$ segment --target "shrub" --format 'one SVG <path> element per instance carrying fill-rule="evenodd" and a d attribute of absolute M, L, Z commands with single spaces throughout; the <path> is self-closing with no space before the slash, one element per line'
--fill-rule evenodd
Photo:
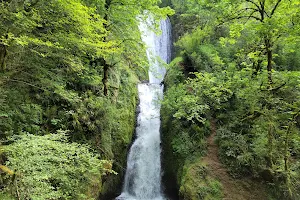
<path fill-rule="evenodd" d="M 36 136 L 29 134 L 22 135 L 12 138 L 13 143 L 3 147 L 7 157 L 6 165 L 15 171 L 15 180 L 9 185 L 5 189 L 8 193 L 9 189 L 19 199 L 45 200 L 49 199 L 93 199 L 93 191 L 87 191 L 88 187 L 97 184 L 99 190 L 101 182 L 101 176 L 108 172 L 112 172 L 110 162 L 104 160 L 100 160 L 98 156 L 90 151 L 88 146 L 75 143 L 68 143 L 68 139 L 64 131 L 59 131 L 59 134 L 50 134 L 43 136 Z"/>

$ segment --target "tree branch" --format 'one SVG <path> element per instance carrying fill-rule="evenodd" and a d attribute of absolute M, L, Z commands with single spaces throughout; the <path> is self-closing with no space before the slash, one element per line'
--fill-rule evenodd
<path fill-rule="evenodd" d="M 128 41 L 132 41 L 140 45 L 144 44 L 143 43 L 136 40 L 137 39 L 128 38 L 127 39 L 123 39 L 116 47 L 119 47 L 123 44 Z"/>
<path fill-rule="evenodd" d="M 251 15 L 247 16 L 240 16 L 229 18 L 224 21 L 222 21 L 217 25 L 220 26 L 224 24 L 229 21 L 236 20 L 237 19 L 248 18 L 248 21 L 251 17 L 252 18 L 256 20 L 261 21 L 261 19 L 252 15 L 253 14 L 255 13 L 253 12 L 252 11 Z"/>
<path fill-rule="evenodd" d="M 251 18 L 255 19 L 259 21 L 260 21 L 262 20 L 258 17 L 251 15 L 249 16 L 238 16 L 230 19 L 230 20 L 239 19 L 246 18 L 250 19 Z"/>
<path fill-rule="evenodd" d="M 264 13 L 268 16 L 266 17 L 270 18 L 270 16 L 264 9 Z"/>
<path fill-rule="evenodd" d="M 263 91 L 267 91 L 274 92 L 278 90 L 287 84 L 286 83 L 286 82 L 274 88 L 263 89 L 261 88 L 263 83 L 260 85 L 260 90 Z"/>
<path fill-rule="evenodd" d="M 272 17 L 279 5 L 282 0 L 278 0 L 276 4 L 271 12 L 270 16 Z"/>
<path fill-rule="evenodd" d="M 253 4 L 258 8 L 256 9 L 261 10 L 261 6 L 260 8 L 259 5 L 253 1 L 251 0 L 247 0 L 245 1 Z"/>
<path fill-rule="evenodd" d="M 261 10 L 260 8 L 261 17 L 261 21 L 265 20 L 264 19 L 264 14 L 266 13 L 265 8 L 265 0 L 261 1 L 260 0 L 260 4 L 261 8 L 260 6 Z"/>

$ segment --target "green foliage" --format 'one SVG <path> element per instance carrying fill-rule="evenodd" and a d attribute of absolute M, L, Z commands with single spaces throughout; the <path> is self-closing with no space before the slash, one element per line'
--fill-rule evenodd
<path fill-rule="evenodd" d="M 227 70 L 211 73 L 194 73 L 194 77 L 188 79 L 183 83 L 174 84 L 167 90 L 163 104 L 163 113 L 166 111 L 174 117 L 168 118 L 173 125 L 168 124 L 169 128 L 164 129 L 168 132 L 177 132 L 178 136 L 174 133 L 171 142 L 174 154 L 180 153 L 187 156 L 189 151 L 185 132 L 179 131 L 184 124 L 189 124 L 193 126 L 203 127 L 212 117 L 218 119 L 220 127 L 217 132 L 217 136 L 221 159 L 235 175 L 251 175 L 260 177 L 268 181 L 273 181 L 282 186 L 282 191 L 289 191 L 285 195 L 295 199 L 298 193 L 294 185 L 298 184 L 294 177 L 300 172 L 295 170 L 297 163 L 299 148 L 299 139 L 298 135 L 299 131 L 297 119 L 299 114 L 298 101 L 300 93 L 298 80 L 299 72 L 273 72 L 273 79 L 277 86 L 270 89 L 265 81 L 269 73 L 263 72 L 253 77 L 253 70 L 247 68 L 237 72 L 235 68 L 228 68 Z M 200 110 L 201 106 L 206 106 L 205 110 Z M 264 175 L 268 171 L 269 175 Z"/>
<path fill-rule="evenodd" d="M 49 134 L 45 136 L 37 136 L 26 134 L 14 138 L 12 144 L 3 147 L 4 152 L 6 153 L 7 159 L 6 165 L 15 171 L 16 177 L 11 184 L 13 185 L 11 189 L 8 185 L 6 189 L 7 190 L 17 188 L 16 198 L 27 199 L 92 199 L 98 194 L 88 194 L 89 188 L 93 184 L 97 183 L 99 188 L 101 185 L 101 176 L 107 173 L 112 173 L 111 166 L 111 162 L 99 159 L 98 155 L 91 152 L 88 146 L 75 143 L 68 143 L 67 137 L 63 131 L 57 134 Z"/>
<path fill-rule="evenodd" d="M 225 75 L 226 71 L 225 73 L 218 75 L 221 77 L 214 77 L 214 75 L 209 73 L 194 73 L 195 77 L 186 81 L 185 84 L 180 83 L 169 88 L 166 94 L 166 97 L 163 103 L 169 109 L 173 110 L 174 113 L 173 116 L 179 119 L 184 119 L 191 122 L 196 123 L 205 123 L 206 119 L 211 115 L 213 115 L 223 109 L 224 104 L 229 101 L 232 97 L 233 93 L 230 88 L 231 86 L 231 82 L 226 82 L 220 78 Z"/>
<path fill-rule="evenodd" d="M 110 160 L 114 159 L 114 169 L 119 172 L 118 176 L 112 175 L 103 180 L 103 191 L 95 190 L 99 193 L 115 192 L 116 185 L 120 185 L 126 160 L 126 153 L 134 132 L 137 95 L 136 85 L 140 79 L 145 79 L 147 66 L 145 49 L 138 26 L 140 22 L 140 17 L 146 9 L 151 13 L 156 21 L 174 12 L 169 8 L 159 8 L 159 0 L 147 1 L 73 0 L 55 0 L 50 2 L 43 0 L 32 1 L 22 0 L 0 1 L 0 129 L 0 138 L 2 139 L 27 132 L 34 135 L 46 135 L 62 130 L 70 130 L 70 140 L 77 142 L 90 144 L 104 158 Z M 46 191 L 38 191 L 43 195 L 47 195 Z M 102 93 L 107 88 L 107 95 Z M 95 185 L 100 184 L 100 178 Z"/>
<path fill-rule="evenodd" d="M 199 27 L 191 32 L 190 34 L 187 34 L 180 38 L 180 39 L 176 44 L 176 46 L 180 47 L 180 49 L 182 49 L 181 55 L 188 55 L 189 59 L 191 59 L 193 67 L 198 71 L 203 71 L 210 72 L 217 69 L 221 68 L 224 64 L 222 60 L 219 55 L 219 53 L 216 49 L 216 47 L 211 44 L 209 44 L 210 36 L 210 35 L 214 34 L 214 32 L 205 27 L 206 28 L 201 28 Z"/>
<path fill-rule="evenodd" d="M 0 193 L 0 198 L 4 200 L 14 200 L 15 198 L 14 199 L 11 195 L 4 193 Z"/>
<path fill-rule="evenodd" d="M 179 129 L 186 124 L 203 128 L 212 119 L 217 119 L 217 140 L 221 160 L 225 163 L 234 175 L 238 176 L 251 175 L 272 183 L 277 190 L 277 198 L 286 199 L 297 199 L 299 194 L 297 187 L 300 183 L 295 179 L 300 173 L 297 169 L 299 157 L 299 81 L 299 65 L 297 58 L 299 50 L 294 49 L 299 42 L 299 20 L 293 17 L 298 16 L 299 3 L 295 1 L 218 1 L 211 2 L 203 1 L 181 1 L 173 0 L 172 4 L 177 13 L 173 19 L 175 34 L 176 59 L 172 62 L 165 81 L 167 86 L 162 113 L 166 112 L 173 117 L 162 119 L 169 121 L 162 123 L 169 127 L 164 129 L 167 134 L 175 135 L 173 127 L 177 127 L 181 136 L 172 143 L 173 138 L 169 138 L 171 144 L 176 144 L 175 152 L 187 152 L 186 143 L 186 134 Z M 182 175 L 180 166 L 177 171 L 180 180 Z M 175 147 L 169 144 L 169 148 Z"/>
<path fill-rule="evenodd" d="M 217 200 L 222 199 L 223 196 L 222 191 L 222 186 L 219 182 L 208 175 L 207 168 L 200 161 L 190 164 L 186 164 L 184 167 L 184 171 L 182 180 L 180 188 L 180 193 L 183 199 L 194 200 Z"/>

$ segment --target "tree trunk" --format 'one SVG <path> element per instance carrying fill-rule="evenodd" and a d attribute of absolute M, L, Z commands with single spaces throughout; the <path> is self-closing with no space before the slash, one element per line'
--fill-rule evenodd
<path fill-rule="evenodd" d="M 0 71 L 2 71 L 2 72 L 6 70 L 6 64 L 5 60 L 6 62 L 7 52 L 7 46 L 2 44 L 0 44 Z"/>
<path fill-rule="evenodd" d="M 108 72 L 110 65 L 109 66 L 104 58 L 102 58 L 101 61 L 104 68 L 103 71 L 103 77 L 102 81 L 104 86 L 103 92 L 106 97 L 108 94 L 108 84 L 107 86 L 108 80 Z M 111 0 L 105 0 L 105 6 L 106 12 L 104 16 L 105 24 L 104 22 L 104 27 L 107 31 L 108 29 L 108 14 L 111 3 Z M 103 41 L 106 42 L 107 38 L 105 37 L 104 36 Z"/>
<path fill-rule="evenodd" d="M 103 91 L 105 96 L 109 95 L 108 94 L 108 83 L 107 85 L 108 81 L 108 74 L 109 66 L 103 58 L 104 62 L 104 70 L 103 77 L 102 81 L 104 86 L 104 90 Z"/>
<path fill-rule="evenodd" d="M 270 86 L 273 84 L 272 77 L 272 63 L 273 57 L 270 39 L 265 39 L 265 43 L 267 56 L 267 67 L 268 75 L 268 79 Z"/>
<path fill-rule="evenodd" d="M 288 165 L 289 151 L 288 146 L 289 148 L 289 135 L 291 127 L 291 125 L 290 123 L 286 132 L 285 142 L 285 146 L 284 149 L 285 147 L 284 160 L 284 167 L 286 174 L 288 171 Z"/>
<path fill-rule="evenodd" d="M 253 69 L 255 70 L 252 75 L 255 76 L 257 76 L 258 72 L 261 71 L 262 67 L 261 65 L 263 61 L 264 60 L 259 59 L 256 63 L 254 60 L 253 65 Z M 261 54 L 258 55 L 261 56 Z"/>
<path fill-rule="evenodd" d="M 273 168 L 273 157 L 272 159 L 273 155 L 273 128 L 271 124 L 269 124 L 268 133 L 268 150 L 267 163 L 266 163 L 268 168 L 272 170 Z"/>

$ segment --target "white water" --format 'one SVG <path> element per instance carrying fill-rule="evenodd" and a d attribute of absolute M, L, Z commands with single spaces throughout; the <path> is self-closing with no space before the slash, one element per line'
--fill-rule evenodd
<path fill-rule="evenodd" d="M 161 152 L 160 143 L 160 101 L 163 96 L 163 86 L 162 81 L 166 72 L 162 62 L 169 63 L 171 58 L 170 20 L 168 19 L 161 21 L 160 27 L 162 31 L 162 35 L 158 36 L 148 29 L 146 24 L 140 24 L 140 30 L 142 33 L 142 39 L 147 46 L 147 54 L 150 66 L 149 73 L 149 84 L 139 84 L 138 87 L 140 103 L 139 107 L 140 111 L 138 117 L 136 133 L 137 134 L 137 138 L 130 149 L 127 161 L 127 166 L 124 185 L 122 194 L 115 199 L 122 200 L 163 200 L 165 199 L 161 191 L 161 160 L 160 156 Z"/>

